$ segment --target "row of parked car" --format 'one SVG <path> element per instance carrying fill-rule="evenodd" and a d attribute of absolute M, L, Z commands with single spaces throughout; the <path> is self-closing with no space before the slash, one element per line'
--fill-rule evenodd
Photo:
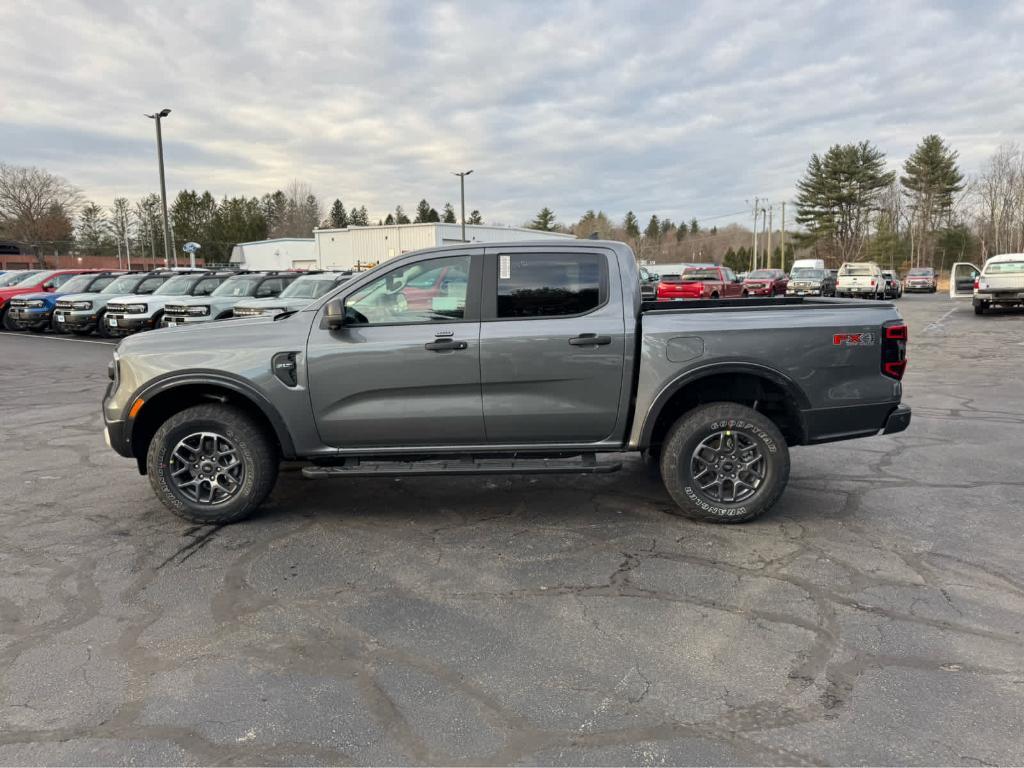
<path fill-rule="evenodd" d="M 826 269 L 822 260 L 797 260 L 788 274 L 782 269 L 764 269 L 737 274 L 725 266 L 710 264 L 675 264 L 657 265 L 658 273 L 641 266 L 642 294 L 649 300 L 742 298 L 761 296 L 832 296 L 897 299 L 907 290 L 927 290 L 934 292 L 937 288 L 936 273 L 930 268 L 911 269 L 905 282 L 893 271 L 882 270 L 876 263 L 846 263 L 838 270 Z"/>
<path fill-rule="evenodd" d="M 140 272 L 68 269 L 64 270 L 22 270 L 0 274 L 0 315 L 4 330 L 52 331 L 80 335 L 97 334 L 104 337 L 122 336 L 156 328 L 205 322 L 237 316 L 253 316 L 299 310 L 352 276 L 349 272 L 251 271 L 195 269 L 168 269 Z"/>

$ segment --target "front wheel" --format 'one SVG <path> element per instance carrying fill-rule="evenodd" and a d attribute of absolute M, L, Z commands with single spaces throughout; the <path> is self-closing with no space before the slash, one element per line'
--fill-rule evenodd
<path fill-rule="evenodd" d="M 279 460 L 275 445 L 262 427 L 243 411 L 227 405 L 211 404 L 190 407 L 174 415 L 161 425 L 151 441 L 147 455 L 147 468 L 152 486 L 159 500 L 175 514 L 191 522 L 203 524 L 225 524 L 238 521 L 252 514 L 268 496 L 276 482 Z"/>
<path fill-rule="evenodd" d="M 751 520 L 771 508 L 781 495 L 788 481 L 790 466 L 788 448 L 782 435 L 773 422 L 753 409 L 737 403 L 721 402 L 700 406 L 683 415 L 670 430 L 663 445 L 660 466 L 663 483 L 684 516 L 715 523 L 736 523 Z"/>

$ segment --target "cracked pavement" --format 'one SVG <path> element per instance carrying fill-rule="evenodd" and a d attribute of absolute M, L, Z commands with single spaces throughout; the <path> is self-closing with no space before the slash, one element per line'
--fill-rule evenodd
<path fill-rule="evenodd" d="M 909 432 L 793 451 L 792 482 L 776 508 L 759 522 L 727 527 L 694 523 L 665 513 L 672 505 L 653 473 L 632 457 L 618 474 L 574 477 L 368 479 L 310 482 L 286 470 L 262 515 L 229 527 L 189 526 L 162 508 L 132 464 L 104 448 L 99 409 L 110 346 L 0 334 L 0 411 L 5 425 L 0 478 L 0 764 L 737 764 L 1024 764 L 1024 474 L 1024 388 L 1020 384 L 1024 314 L 977 316 L 942 296 L 907 296 L 898 303 L 912 330 L 905 400 L 915 409 Z"/>

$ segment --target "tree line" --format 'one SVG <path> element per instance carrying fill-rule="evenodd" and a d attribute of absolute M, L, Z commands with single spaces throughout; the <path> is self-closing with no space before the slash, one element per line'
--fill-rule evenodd
<path fill-rule="evenodd" d="M 37 256 L 74 253 L 93 255 L 132 255 L 158 260 L 164 256 L 164 236 L 161 200 L 158 194 L 149 194 L 135 201 L 122 197 L 115 198 L 109 208 L 85 199 L 79 190 L 64 179 L 45 170 L 0 164 L 0 238 L 36 247 Z M 346 207 L 340 199 L 335 199 L 324 217 L 323 204 L 309 185 L 296 180 L 285 188 L 257 197 L 215 197 L 208 191 L 182 190 L 169 202 L 168 215 L 173 252 L 178 252 L 187 241 L 201 244 L 200 256 L 208 263 L 227 263 L 235 244 L 273 238 L 312 237 L 315 228 L 346 228 L 350 226 L 368 226 L 372 223 L 366 205 Z M 376 224 L 445 222 L 458 223 L 454 207 L 448 201 L 440 214 L 423 198 L 418 204 L 412 221 L 400 205 Z M 483 217 L 477 209 L 466 218 L 469 224 L 483 224 Z"/>
<path fill-rule="evenodd" d="M 957 260 L 979 260 L 995 253 L 1024 250 L 1024 152 L 1017 144 L 1002 145 L 972 179 L 959 168 L 958 152 L 937 135 L 927 135 L 898 169 L 890 166 L 884 152 L 869 141 L 834 145 L 822 153 L 813 153 L 796 185 L 794 228 L 785 230 L 786 250 L 777 247 L 783 232 L 768 232 L 762 217 L 757 262 L 782 266 L 796 257 L 822 258 L 833 267 L 845 261 L 870 259 L 893 268 L 928 265 L 942 269 Z M 163 231 L 159 196 L 151 194 L 135 201 L 117 197 L 109 208 L 85 200 L 79 190 L 65 180 L 42 169 L 0 165 L 0 237 L 36 245 L 43 252 L 117 254 L 122 246 L 144 251 L 155 259 L 163 256 Z M 254 197 L 213 197 L 210 193 L 184 189 L 169 203 L 172 238 L 177 248 L 187 241 L 199 242 L 207 262 L 227 261 L 233 244 L 276 237 L 310 237 L 314 229 L 371 225 L 366 205 L 348 207 L 338 198 L 325 208 L 308 184 L 296 181 L 284 189 Z M 737 223 L 707 226 L 710 221 L 737 217 L 736 213 L 705 218 L 651 214 L 645 225 L 632 209 L 616 221 L 603 211 L 588 210 L 576 221 L 561 223 L 552 208 L 545 206 L 524 226 L 543 231 L 556 231 L 627 242 L 643 262 L 718 262 L 742 270 L 754 263 L 752 228 Z M 376 224 L 457 223 L 455 208 L 447 201 L 439 211 L 423 198 L 410 216 L 400 204 Z M 466 223 L 483 224 L 481 213 L 473 209 Z"/>

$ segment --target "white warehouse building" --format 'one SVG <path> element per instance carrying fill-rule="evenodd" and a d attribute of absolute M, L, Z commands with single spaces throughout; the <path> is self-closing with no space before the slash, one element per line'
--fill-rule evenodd
<path fill-rule="evenodd" d="M 463 243 L 460 224 L 423 223 L 314 230 L 314 257 L 318 269 L 356 270 L 367 268 L 402 254 L 426 248 Z M 524 241 L 547 239 L 575 239 L 575 235 L 541 231 L 525 228 L 466 224 L 466 241 L 473 243 Z"/>
<path fill-rule="evenodd" d="M 278 238 L 273 239 L 238 244 L 233 246 L 230 263 L 244 269 L 260 271 L 298 269 L 317 269 L 317 260 L 315 254 L 315 238 Z"/>

